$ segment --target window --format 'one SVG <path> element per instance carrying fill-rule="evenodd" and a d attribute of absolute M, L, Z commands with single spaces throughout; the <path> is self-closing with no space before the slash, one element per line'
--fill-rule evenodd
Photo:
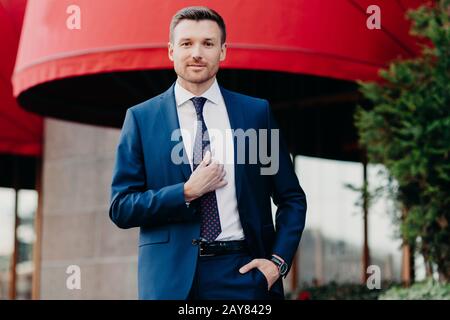
<path fill-rule="evenodd" d="M 23 189 L 16 192 L 14 189 L 6 188 L 0 188 L 0 299 L 31 299 L 32 279 L 34 269 L 33 258 L 33 251 L 35 240 L 35 234 L 34 221 L 36 214 L 38 199 L 38 193 L 34 190 L 27 190 Z M 14 261 L 14 252 L 16 252 L 16 260 Z M 17 217 L 15 215 L 17 207 Z M 15 233 L 15 229 L 17 223 L 17 229 Z"/>

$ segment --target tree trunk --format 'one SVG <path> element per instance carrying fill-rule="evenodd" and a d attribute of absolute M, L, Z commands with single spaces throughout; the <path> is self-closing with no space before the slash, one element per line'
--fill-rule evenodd
<path fill-rule="evenodd" d="M 407 240 L 404 237 L 402 248 L 402 281 L 404 286 L 408 287 L 414 283 L 415 279 L 415 261 L 414 257 L 415 247 L 414 245 L 408 244 Z M 402 213 L 402 218 L 403 220 L 407 217 L 408 210 L 407 208 L 403 208 Z"/>

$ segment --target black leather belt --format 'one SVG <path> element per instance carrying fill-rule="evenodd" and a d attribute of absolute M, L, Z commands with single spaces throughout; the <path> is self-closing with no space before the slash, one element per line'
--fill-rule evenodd
<path fill-rule="evenodd" d="M 234 253 L 248 253 L 248 248 L 245 240 L 221 241 L 211 241 L 209 242 L 203 239 L 195 239 L 192 243 L 199 246 L 199 256 L 213 256 Z"/>

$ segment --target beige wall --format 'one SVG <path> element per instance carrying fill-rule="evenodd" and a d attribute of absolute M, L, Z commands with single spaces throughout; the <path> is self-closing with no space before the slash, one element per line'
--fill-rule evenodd
<path fill-rule="evenodd" d="M 137 229 L 120 230 L 110 220 L 108 214 L 111 178 L 114 161 L 116 145 L 121 130 L 91 126 L 50 119 L 45 119 L 45 143 L 43 165 L 43 209 L 40 299 L 137 299 Z M 78 265 L 81 269 L 81 290 L 69 290 L 66 286 L 66 280 L 70 275 L 65 273 L 69 265 Z"/>

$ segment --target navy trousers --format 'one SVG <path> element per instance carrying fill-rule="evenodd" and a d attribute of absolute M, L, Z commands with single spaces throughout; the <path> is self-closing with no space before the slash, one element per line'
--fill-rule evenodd
<path fill-rule="evenodd" d="M 267 288 L 267 281 L 262 272 L 255 268 L 244 274 L 239 273 L 240 268 L 252 260 L 249 254 L 241 253 L 233 253 L 223 255 L 198 257 L 198 260 L 196 272 L 188 298 L 188 300 L 261 300 L 284 299 L 283 286 L 282 288 L 281 278 L 273 285 L 270 291 Z"/>

